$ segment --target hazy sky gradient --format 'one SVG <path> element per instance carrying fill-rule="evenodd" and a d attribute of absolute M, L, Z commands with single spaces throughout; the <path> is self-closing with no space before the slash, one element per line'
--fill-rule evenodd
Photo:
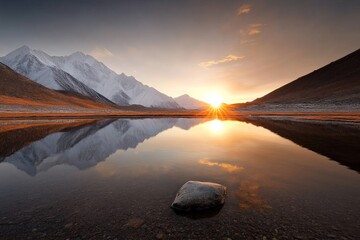
<path fill-rule="evenodd" d="M 186 93 L 203 100 L 209 93 L 218 92 L 224 96 L 225 101 L 231 103 L 251 100 L 345 55 L 359 48 L 360 44 L 360 0 L 320 0 L 298 1 L 294 0 L 272 1 L 223 1 L 217 0 L 167 1 L 108 1 L 104 0 L 60 1 L 6 1 L 0 0 L 0 55 L 3 55 L 25 44 L 33 48 L 40 49 L 52 55 L 67 55 L 78 50 L 92 55 L 117 72 L 135 76 L 140 81 L 157 89 L 173 97 Z"/>

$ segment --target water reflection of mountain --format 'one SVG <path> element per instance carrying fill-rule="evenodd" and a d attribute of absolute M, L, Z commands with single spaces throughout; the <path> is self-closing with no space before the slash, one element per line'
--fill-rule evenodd
<path fill-rule="evenodd" d="M 265 118 L 248 118 L 243 121 L 249 122 L 255 125 L 264 127 L 284 138 L 288 139 L 299 145 L 316 152 L 352 169 L 360 172 L 360 153 L 359 149 L 360 137 L 360 126 L 357 124 L 350 124 L 338 123 L 302 121 L 280 120 Z"/>
<path fill-rule="evenodd" d="M 72 130 L 77 129 L 89 124 L 96 122 L 95 120 L 78 119 L 78 120 L 45 121 L 41 121 L 3 122 L 0 126 L 0 162 L 4 161 L 4 158 L 11 155 L 20 149 L 32 143 L 33 142 L 43 138 L 48 135 L 56 132 L 63 131 L 63 132 Z"/>
<path fill-rule="evenodd" d="M 39 172 L 47 170 L 54 166 L 64 164 L 71 165 L 81 170 L 94 166 L 99 162 L 104 160 L 119 149 L 124 150 L 131 148 L 136 148 L 138 144 L 162 132 L 175 126 L 183 129 L 187 129 L 204 121 L 203 119 L 191 119 L 162 118 L 158 119 L 122 119 L 114 121 L 100 121 L 90 125 L 87 125 L 81 128 L 71 129 L 67 131 L 53 133 L 40 140 L 36 141 L 5 158 L 4 161 L 13 164 L 19 169 L 33 176 Z M 8 134 L 7 138 L 13 137 Z M 6 138 L 1 140 L 6 142 Z M 26 138 L 26 136 L 21 137 Z"/>

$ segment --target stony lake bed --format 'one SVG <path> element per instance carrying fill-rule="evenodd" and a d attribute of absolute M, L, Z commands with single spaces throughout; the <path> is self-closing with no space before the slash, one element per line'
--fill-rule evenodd
<path fill-rule="evenodd" d="M 360 200 L 359 152 L 355 150 L 360 141 L 360 128 L 358 123 L 295 121 L 284 119 L 254 118 L 231 120 L 192 118 L 149 118 L 145 119 L 114 119 L 79 122 L 68 120 L 54 122 L 3 124 L 0 133 L 1 152 L 0 175 L 0 239 L 359 239 L 359 230 Z M 222 208 L 211 211 L 182 214 L 177 213 L 170 207 L 180 187 L 189 180 L 219 183 L 227 187 L 226 200 Z"/>

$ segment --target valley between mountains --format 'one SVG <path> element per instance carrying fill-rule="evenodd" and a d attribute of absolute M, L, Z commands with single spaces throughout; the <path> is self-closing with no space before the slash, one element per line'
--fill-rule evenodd
<path fill-rule="evenodd" d="M 119 117 L 155 117 L 162 116 L 185 117 L 212 117 L 223 118 L 246 115 L 269 116 L 278 115 L 301 119 L 331 120 L 338 121 L 359 121 L 360 103 L 360 49 L 315 71 L 293 81 L 252 102 L 233 104 L 224 103 L 218 108 L 213 108 L 208 104 L 192 97 L 187 94 L 174 98 L 140 82 L 133 77 L 123 73 L 117 74 L 92 56 L 79 52 L 66 56 L 51 56 L 43 51 L 32 49 L 27 46 L 23 46 L 0 58 L 0 118 L 4 119 L 15 118 L 81 118 L 110 116 Z"/>

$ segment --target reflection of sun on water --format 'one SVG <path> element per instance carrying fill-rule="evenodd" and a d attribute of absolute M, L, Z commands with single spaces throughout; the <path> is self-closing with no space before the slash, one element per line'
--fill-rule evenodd
<path fill-rule="evenodd" d="M 213 120 L 210 122 L 209 123 L 210 130 L 215 133 L 221 133 L 223 131 L 224 127 L 224 126 L 223 122 L 217 119 Z"/>

